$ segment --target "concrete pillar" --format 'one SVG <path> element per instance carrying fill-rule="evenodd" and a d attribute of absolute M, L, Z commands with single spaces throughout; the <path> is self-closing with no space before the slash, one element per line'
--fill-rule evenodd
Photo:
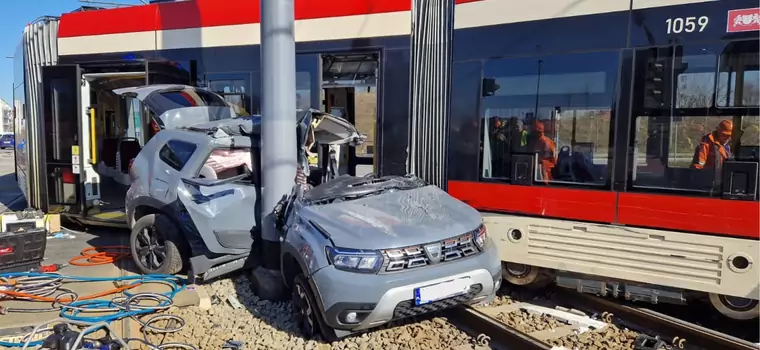
<path fill-rule="evenodd" d="M 252 273 L 252 283 L 256 293 L 261 298 L 271 300 L 282 298 L 284 290 L 282 282 L 279 260 L 280 245 L 279 236 L 274 224 L 273 209 L 281 198 L 290 194 L 293 186 L 297 168 L 296 103 L 295 49 L 294 28 L 294 0 L 260 0 L 261 16 L 262 136 L 261 162 L 263 187 L 261 208 L 262 242 L 256 246 L 262 249 L 258 252 L 251 252 L 259 255 L 260 264 Z"/>

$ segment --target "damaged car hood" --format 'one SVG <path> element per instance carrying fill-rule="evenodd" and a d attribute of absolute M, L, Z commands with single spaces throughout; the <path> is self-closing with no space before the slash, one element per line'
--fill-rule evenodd
<path fill-rule="evenodd" d="M 304 206 L 301 210 L 301 218 L 324 230 L 337 246 L 359 249 L 379 249 L 396 248 L 421 244 L 453 237 L 476 229 L 482 223 L 480 214 L 471 207 L 449 195 L 434 185 L 419 188 L 379 194 L 358 199 L 326 204 Z"/>

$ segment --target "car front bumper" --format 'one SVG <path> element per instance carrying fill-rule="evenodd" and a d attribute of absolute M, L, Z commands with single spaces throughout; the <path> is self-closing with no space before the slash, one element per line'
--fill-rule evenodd
<path fill-rule="evenodd" d="M 461 304 L 470 304 L 491 301 L 501 283 L 501 261 L 495 245 L 489 238 L 486 250 L 480 254 L 457 261 L 389 274 L 365 274 L 342 271 L 330 266 L 317 271 L 310 279 L 311 286 L 315 291 L 317 302 L 326 324 L 342 333 L 351 333 L 379 326 L 393 320 L 424 314 L 448 308 Z M 419 306 L 415 304 L 414 289 L 449 281 L 468 276 L 471 280 L 469 293 Z M 355 323 L 344 322 L 347 313 L 356 313 L 358 317 Z"/>

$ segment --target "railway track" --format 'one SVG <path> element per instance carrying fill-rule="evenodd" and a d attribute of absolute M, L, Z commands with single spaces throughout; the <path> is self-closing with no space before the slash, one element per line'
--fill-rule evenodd
<path fill-rule="evenodd" d="M 533 302 L 528 303 L 514 302 L 503 305 L 480 307 L 463 306 L 450 311 L 450 322 L 476 338 L 476 349 L 538 350 L 567 349 L 622 349 L 651 350 L 674 349 L 759 350 L 758 345 L 650 310 L 620 304 L 609 300 L 567 290 L 557 290 L 551 296 L 551 302 L 545 300 L 547 306 L 537 305 Z M 529 322 L 539 323 L 544 322 L 550 325 L 525 326 Z M 523 319 L 508 317 L 504 315 L 521 315 L 529 315 Z M 598 315 L 593 319 L 584 314 Z M 547 304 L 558 306 L 554 309 Z"/>

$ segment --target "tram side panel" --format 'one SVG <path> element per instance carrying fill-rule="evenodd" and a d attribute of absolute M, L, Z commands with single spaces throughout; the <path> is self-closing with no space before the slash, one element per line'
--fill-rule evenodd
<path fill-rule="evenodd" d="M 543 271 L 570 273 L 583 279 L 562 279 L 562 283 L 624 293 L 624 289 L 600 282 L 629 281 L 653 288 L 628 288 L 642 300 L 682 303 L 694 296 L 708 295 L 713 306 L 728 317 L 740 319 L 756 317 L 759 286 L 757 267 L 760 205 L 753 180 L 739 181 L 737 191 L 724 186 L 724 178 L 757 178 L 758 130 L 757 75 L 758 30 L 737 30 L 735 23 L 744 21 L 743 12 L 758 12 L 751 1 L 734 0 L 718 2 L 700 2 L 664 7 L 639 2 L 623 32 L 631 32 L 630 41 L 619 41 L 616 47 L 600 40 L 594 48 L 586 41 L 573 45 L 573 38 L 581 38 L 583 23 L 563 26 L 566 40 L 559 44 L 536 33 L 529 42 L 550 55 L 528 50 L 522 56 L 511 51 L 515 46 L 490 45 L 490 51 L 502 50 L 478 61 L 471 61 L 481 50 L 461 50 L 477 44 L 474 39 L 458 45 L 460 62 L 455 63 L 453 92 L 449 180 L 449 192 L 483 212 L 487 228 L 498 244 L 512 282 L 522 284 L 543 280 Z M 735 125 L 731 148 L 735 155 L 726 172 L 692 167 L 696 147 L 725 120 Z M 603 23 L 615 14 L 599 14 L 570 20 Z M 512 24 L 501 29 L 503 38 L 511 38 L 525 24 Z M 725 295 L 750 299 L 746 305 L 727 306 Z M 477 95 L 462 88 L 480 78 Z M 617 26 L 604 26 L 608 39 L 616 36 Z M 542 21 L 543 33 L 551 33 L 554 21 Z M 689 31 L 679 26 L 689 20 Z"/>

